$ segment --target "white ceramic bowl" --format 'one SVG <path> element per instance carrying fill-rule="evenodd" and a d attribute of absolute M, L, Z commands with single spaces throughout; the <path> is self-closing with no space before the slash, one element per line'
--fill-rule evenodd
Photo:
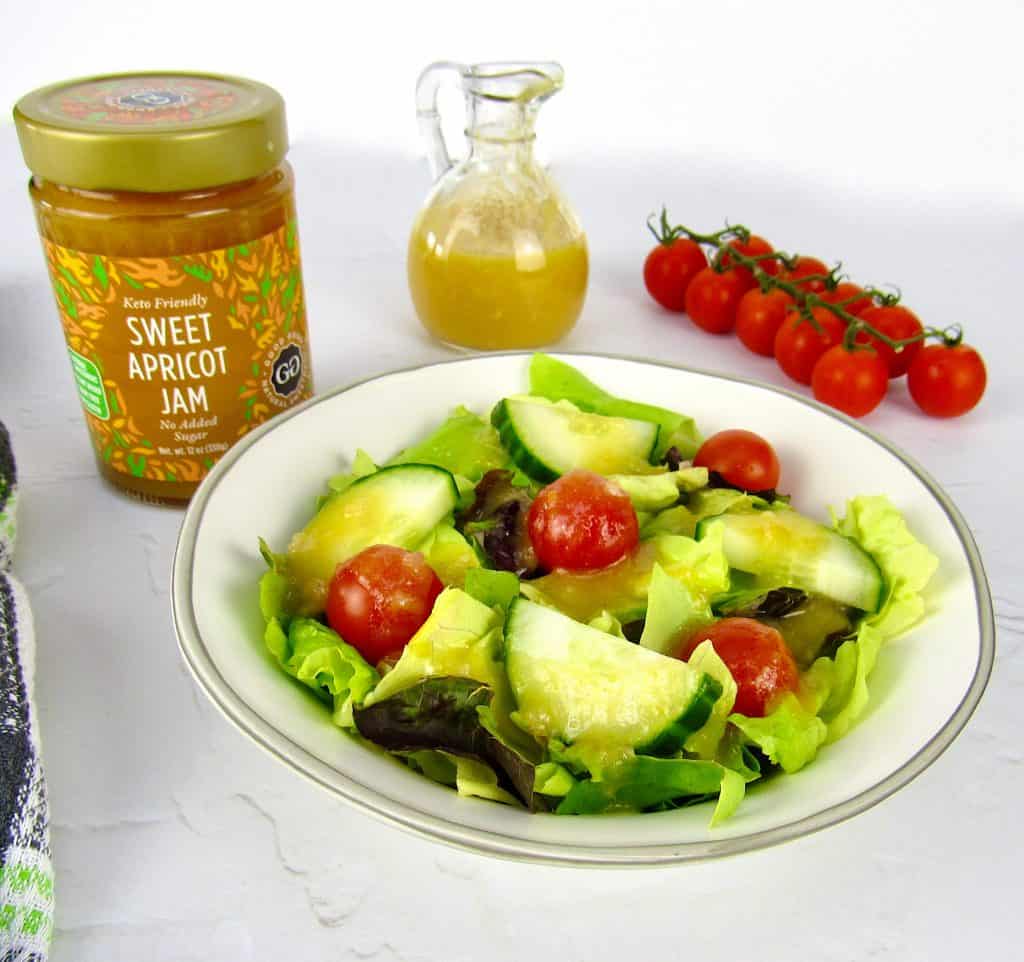
<path fill-rule="evenodd" d="M 772 778 L 750 793 L 732 820 L 711 831 L 708 805 L 657 814 L 573 817 L 535 814 L 455 794 L 352 740 L 331 724 L 327 711 L 306 691 L 278 670 L 264 649 L 256 586 L 264 565 L 256 549 L 258 535 L 279 549 L 308 518 L 326 478 L 344 468 L 360 446 L 382 461 L 432 428 L 458 403 L 486 413 L 500 396 L 525 391 L 528 354 L 468 358 L 384 375 L 312 400 L 250 434 L 226 455 L 197 493 L 184 519 L 173 570 L 174 619 L 183 654 L 202 689 L 233 723 L 284 764 L 364 811 L 408 830 L 478 851 L 503 856 L 573 864 L 604 865 L 668 863 L 719 856 L 763 847 L 819 830 L 865 810 L 909 782 L 947 747 L 966 722 L 983 693 L 995 654 L 991 600 L 977 548 L 960 514 L 935 482 L 906 456 L 843 416 L 796 395 L 746 381 L 645 362 L 588 355 L 564 356 L 605 388 L 619 395 L 682 410 L 694 416 L 705 433 L 741 425 L 771 438 L 784 466 L 784 486 L 801 510 L 822 518 L 855 494 L 886 493 L 904 513 L 913 531 L 937 553 L 941 565 L 928 594 L 929 618 L 884 649 L 871 679 L 871 707 L 855 728 L 797 775 Z"/>

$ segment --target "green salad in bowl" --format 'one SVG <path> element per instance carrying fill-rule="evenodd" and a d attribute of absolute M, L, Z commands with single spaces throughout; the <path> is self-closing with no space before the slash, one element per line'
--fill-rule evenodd
<path fill-rule="evenodd" d="M 457 409 L 429 435 L 400 453 L 359 451 L 347 473 L 330 478 L 309 522 L 279 551 L 260 543 L 268 568 L 259 584 L 266 646 L 281 669 L 318 694 L 343 736 L 371 743 L 428 778 L 468 795 L 560 815 L 659 811 L 708 802 L 713 825 L 733 814 L 751 782 L 801 770 L 828 743 L 844 736 L 869 704 L 868 680 L 881 646 L 913 625 L 925 612 L 921 593 L 938 564 L 885 495 L 856 496 L 827 520 L 807 517 L 799 511 L 799 492 L 781 493 L 779 462 L 769 441 L 741 428 L 704 438 L 687 415 L 609 394 L 567 363 L 538 353 L 531 360 L 527 393 L 497 399 L 490 413 Z"/>

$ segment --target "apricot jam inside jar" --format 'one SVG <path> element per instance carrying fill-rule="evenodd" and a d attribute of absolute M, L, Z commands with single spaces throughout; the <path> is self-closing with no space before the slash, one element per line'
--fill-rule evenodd
<path fill-rule="evenodd" d="M 211 74 L 148 73 L 90 78 L 46 87 L 21 98 L 14 112 L 48 270 L 66 340 L 72 369 L 101 474 L 118 488 L 146 501 L 184 503 L 229 446 L 268 418 L 310 396 L 312 383 L 291 167 L 284 160 L 288 145 L 283 100 L 274 89 L 245 79 Z"/>

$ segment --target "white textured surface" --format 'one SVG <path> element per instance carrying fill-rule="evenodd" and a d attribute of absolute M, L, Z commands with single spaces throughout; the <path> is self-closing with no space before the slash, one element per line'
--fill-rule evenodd
<path fill-rule="evenodd" d="M 917 414 L 902 389 L 867 422 L 905 448 L 946 486 L 972 526 L 989 569 L 999 625 L 998 654 L 990 689 L 966 732 L 927 773 L 881 806 L 841 826 L 784 847 L 713 864 L 653 871 L 585 871 L 510 864 L 456 852 L 399 833 L 351 811 L 276 765 L 233 730 L 199 694 L 180 661 L 170 623 L 168 577 L 180 512 L 137 505 L 112 492 L 95 475 L 38 249 L 13 132 L 0 128 L 0 414 L 12 429 L 24 484 L 17 570 L 31 592 L 38 628 L 37 689 L 52 809 L 58 908 L 54 962 L 234 962 L 272 958 L 452 962 L 538 958 L 593 960 L 687 956 L 709 961 L 998 958 L 1016 944 L 1024 764 L 1019 735 L 1024 684 L 1024 563 L 1020 550 L 1022 394 L 1020 319 L 1014 296 L 1024 215 L 1010 199 L 875 193 L 678 157 L 641 159 L 629 167 L 585 156 L 555 169 L 586 223 L 592 246 L 592 286 L 583 321 L 565 347 L 652 356 L 784 383 L 773 365 L 659 312 L 643 294 L 638 268 L 649 245 L 642 218 L 663 199 L 695 226 L 743 217 L 780 245 L 843 260 L 858 278 L 900 281 L 908 302 L 933 324 L 962 319 L 989 362 L 990 389 L 981 409 L 958 422 L 936 422 Z M 403 282 L 405 231 L 428 184 L 411 156 L 378 155 L 307 140 L 294 149 L 317 385 L 322 389 L 388 369 L 448 356 L 418 332 Z"/>

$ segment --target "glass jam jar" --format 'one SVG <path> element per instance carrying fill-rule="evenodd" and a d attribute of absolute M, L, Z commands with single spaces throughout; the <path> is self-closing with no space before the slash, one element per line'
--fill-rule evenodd
<path fill-rule="evenodd" d="M 89 78 L 50 86 L 26 95 L 14 108 L 15 123 L 25 160 L 33 175 L 29 187 L 76 382 L 101 474 L 118 488 L 146 501 L 185 503 L 228 446 L 268 418 L 310 396 L 312 384 L 291 168 L 284 159 L 288 147 L 283 99 L 272 88 L 245 79 L 211 74 L 146 73 Z"/>

